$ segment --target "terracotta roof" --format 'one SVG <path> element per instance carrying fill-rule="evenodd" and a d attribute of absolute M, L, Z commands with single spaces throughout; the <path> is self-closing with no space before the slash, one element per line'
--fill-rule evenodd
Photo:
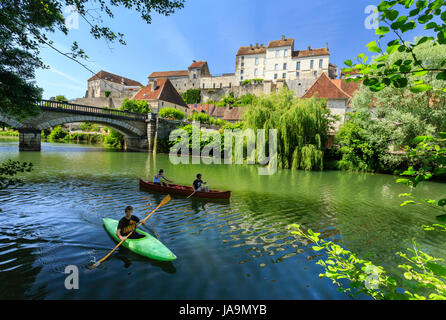
<path fill-rule="evenodd" d="M 327 76 L 325 72 L 324 72 L 307 91 L 303 96 L 303 98 L 310 98 L 316 95 L 318 98 L 333 99 L 349 99 L 353 96 L 345 91 Z"/>
<path fill-rule="evenodd" d="M 140 82 L 130 79 L 114 74 L 102 70 L 87 80 L 89 81 L 98 80 L 100 79 L 110 81 L 116 83 L 123 84 L 126 86 L 143 86 Z"/>
<path fill-rule="evenodd" d="M 186 70 L 182 70 L 180 71 L 168 71 L 154 72 L 149 75 L 149 78 L 155 78 L 172 77 L 187 77 L 188 75 L 188 71 Z"/>
<path fill-rule="evenodd" d="M 319 48 L 317 49 L 302 50 L 294 51 L 293 50 L 292 55 L 293 59 L 295 57 L 299 58 L 315 56 L 329 55 L 330 54 L 328 49 L 326 48 Z"/>
<path fill-rule="evenodd" d="M 224 113 L 223 119 L 227 121 L 236 121 L 241 120 L 243 114 L 247 108 L 245 107 L 231 107 L 233 108 L 227 107 Z"/>
<path fill-rule="evenodd" d="M 269 48 L 278 47 L 289 46 L 294 47 L 294 38 L 291 38 L 287 39 L 283 38 L 280 40 L 274 40 L 269 42 L 268 47 Z"/>
<path fill-rule="evenodd" d="M 357 82 L 353 81 L 347 82 L 346 79 L 333 79 L 332 81 L 340 88 L 345 92 L 351 96 L 353 96 L 356 91 L 359 90 L 361 83 L 360 81 Z"/>
<path fill-rule="evenodd" d="M 152 91 L 152 84 L 150 83 L 138 91 L 133 99 L 140 100 L 159 100 L 168 102 L 188 108 L 187 105 L 174 87 L 168 78 L 161 78 L 156 80 L 156 88 Z"/>
<path fill-rule="evenodd" d="M 214 110 L 215 107 L 214 104 L 196 104 L 198 105 L 192 104 L 188 104 L 189 112 L 191 115 L 193 111 L 194 112 L 198 112 L 196 113 L 204 112 L 207 114 L 211 115 Z"/>
<path fill-rule="evenodd" d="M 338 66 L 333 64 L 330 62 L 329 65 L 331 67 L 338 68 Z"/>
<path fill-rule="evenodd" d="M 341 76 L 346 76 L 347 74 L 354 75 L 361 75 L 361 73 L 359 73 L 359 71 L 353 68 L 352 71 L 347 72 L 343 71 L 347 68 L 345 68 L 341 70 Z"/>
<path fill-rule="evenodd" d="M 200 68 L 204 66 L 207 62 L 205 61 L 196 61 L 194 62 L 190 65 L 188 69 L 196 68 Z"/>
<path fill-rule="evenodd" d="M 257 46 L 259 47 L 253 46 L 249 46 L 247 47 L 240 47 L 237 53 L 237 56 L 242 55 L 247 55 L 262 54 L 266 54 L 266 47 L 264 46 Z"/>

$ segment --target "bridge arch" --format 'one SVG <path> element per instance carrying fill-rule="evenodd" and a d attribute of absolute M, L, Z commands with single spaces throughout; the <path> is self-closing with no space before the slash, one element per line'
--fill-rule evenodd
<path fill-rule="evenodd" d="M 7 124 L 13 128 L 15 129 L 19 129 L 25 126 L 22 123 L 15 119 L 3 113 L 0 113 L 0 122 L 6 123 Z"/>
<path fill-rule="evenodd" d="M 58 118 L 45 122 L 40 123 L 34 126 L 36 129 L 41 130 L 49 129 L 49 128 L 68 123 L 87 122 L 102 124 L 114 129 L 126 136 L 141 137 L 145 136 L 145 132 L 138 128 L 133 126 L 126 122 L 118 119 L 99 117 L 91 115 L 71 115 L 67 116 Z"/>

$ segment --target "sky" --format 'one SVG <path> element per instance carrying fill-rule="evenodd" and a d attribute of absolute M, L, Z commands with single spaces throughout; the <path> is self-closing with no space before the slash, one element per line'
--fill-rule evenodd
<path fill-rule="evenodd" d="M 91 36 L 88 24 L 79 17 L 78 26 L 68 32 L 68 36 L 59 33 L 49 34 L 55 46 L 64 52 L 69 52 L 72 42 L 76 41 L 89 57 L 88 61 L 82 61 L 94 72 L 104 70 L 147 84 L 149 74 L 155 71 L 186 70 L 193 60 L 207 60 L 211 74 L 233 73 L 235 69 L 235 57 L 239 47 L 259 43 L 267 44 L 270 40 L 279 40 L 282 35 L 295 39 L 295 50 L 305 50 L 310 44 L 312 48 L 321 48 L 328 44 L 331 53 L 330 62 L 344 68 L 343 62 L 367 51 L 365 47 L 369 42 L 377 39 L 373 29 L 366 28 L 366 22 L 371 13 L 366 13 L 366 8 L 370 5 L 376 5 L 381 1 L 375 0 L 225 0 L 186 0 L 184 8 L 167 17 L 154 13 L 151 24 L 147 24 L 135 10 L 129 10 L 122 7 L 113 7 L 114 19 L 103 18 L 104 24 L 111 27 L 112 31 L 124 33 L 127 46 L 116 43 L 109 44 L 103 39 L 96 40 Z M 94 74 L 50 48 L 43 48 L 40 55 L 50 69 L 36 71 L 36 84 L 44 89 L 43 97 L 47 99 L 57 95 L 64 95 L 69 99 L 83 97 L 87 89 L 87 80 Z M 67 20 L 72 22 L 72 12 L 65 12 Z"/>

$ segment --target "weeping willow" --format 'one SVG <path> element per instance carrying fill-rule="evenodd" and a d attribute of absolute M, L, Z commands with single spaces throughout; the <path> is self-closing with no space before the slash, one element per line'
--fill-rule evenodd
<path fill-rule="evenodd" d="M 259 97 L 245 113 L 244 118 L 247 127 L 255 129 L 277 129 L 278 135 L 278 161 L 279 167 L 287 169 L 312 170 L 323 170 L 323 151 L 327 141 L 327 133 L 333 121 L 329 118 L 329 112 L 325 107 L 325 101 L 320 99 L 313 98 L 309 99 L 303 99 L 296 97 L 294 92 L 285 88 L 277 93 L 266 96 Z"/>

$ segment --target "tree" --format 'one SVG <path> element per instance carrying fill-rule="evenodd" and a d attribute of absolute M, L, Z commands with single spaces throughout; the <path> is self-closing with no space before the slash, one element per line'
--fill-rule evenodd
<path fill-rule="evenodd" d="M 42 46 L 47 46 L 81 65 L 94 74 L 80 59 L 88 59 L 87 55 L 79 46 L 77 42 L 73 42 L 70 52 L 66 53 L 57 48 L 49 36 L 53 32 L 59 31 L 68 36 L 69 31 L 65 24 L 63 12 L 65 6 L 72 6 L 82 19 L 88 23 L 91 35 L 96 39 L 102 38 L 111 43 L 117 41 L 121 44 L 125 44 L 122 33 L 116 33 L 103 24 L 102 15 L 114 18 L 113 7 L 122 5 L 128 9 L 133 9 L 140 13 L 143 20 L 150 24 L 152 11 L 168 16 L 184 6 L 184 0 L 98 0 L 94 1 L 82 0 L 9 0 L 0 2 L 0 111 L 19 117 L 36 114 L 40 111 L 33 103 L 41 97 L 43 91 L 33 83 L 36 68 L 43 68 L 47 67 L 39 56 L 39 52 Z M 97 15 L 93 17 L 91 13 L 93 3 L 100 6 L 96 11 Z"/>
<path fill-rule="evenodd" d="M 189 89 L 181 95 L 186 104 L 191 104 L 200 103 L 201 99 L 201 90 L 199 89 Z"/>
<path fill-rule="evenodd" d="M 279 167 L 288 169 L 323 170 L 323 151 L 326 147 L 328 131 L 332 124 L 328 111 L 325 107 L 326 103 L 323 99 L 301 99 L 297 97 L 294 92 L 284 87 L 277 93 L 255 99 L 252 106 L 245 112 L 243 116 L 246 122 L 246 127 L 254 129 L 265 129 L 267 133 L 269 129 L 277 129 L 278 137 L 278 145 L 277 147 Z"/>
<path fill-rule="evenodd" d="M 55 97 L 55 101 L 60 102 L 68 102 L 68 99 L 63 95 L 58 95 Z"/>
<path fill-rule="evenodd" d="M 149 113 L 152 111 L 146 100 L 137 100 L 125 98 L 122 103 L 120 109 L 126 111 L 138 113 Z"/>
<path fill-rule="evenodd" d="M 367 64 L 368 58 L 363 52 L 355 58 L 356 64 L 351 60 L 344 61 L 348 68 L 343 71 L 349 74 L 356 71 L 362 74 L 363 83 L 373 91 L 377 92 L 391 85 L 397 88 L 403 88 L 409 86 L 412 93 L 436 90 L 429 84 L 425 83 L 424 77 L 429 74 L 434 76 L 438 80 L 446 80 L 446 59 L 437 62 L 434 66 L 429 59 L 424 59 L 417 54 L 417 48 L 426 43 L 436 46 L 446 44 L 446 11 L 443 10 L 446 5 L 446 0 L 396 0 L 392 1 L 382 0 L 378 7 L 379 20 L 383 23 L 375 32 L 379 39 L 371 42 L 366 46 L 370 52 L 378 53 L 380 55 Z M 405 33 L 423 25 L 428 34 L 419 38 L 414 42 L 407 42 L 403 37 Z M 407 53 L 407 59 L 389 60 L 390 56 L 396 52 Z M 386 45 L 382 44 L 386 37 L 393 38 Z M 446 91 L 446 87 L 436 89 Z"/>

